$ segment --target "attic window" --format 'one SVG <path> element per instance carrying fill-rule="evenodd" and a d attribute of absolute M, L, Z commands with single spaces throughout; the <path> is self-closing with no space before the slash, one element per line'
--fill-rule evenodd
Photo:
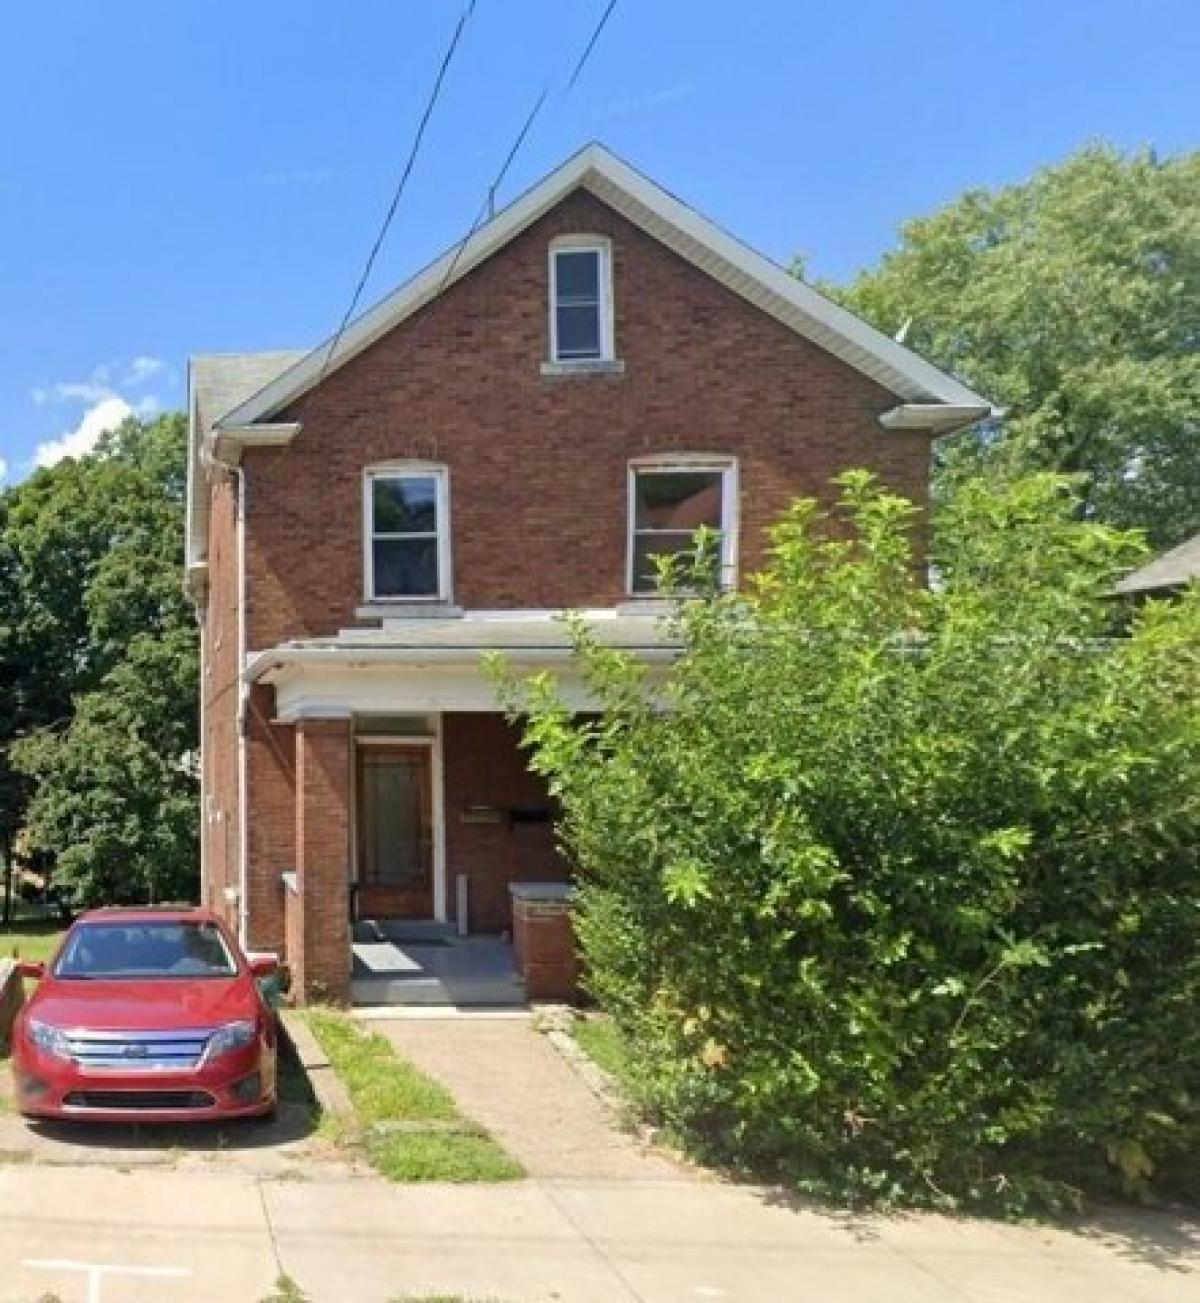
<path fill-rule="evenodd" d="M 606 238 L 578 236 L 557 238 L 550 247 L 550 332 L 552 361 L 556 363 L 587 363 L 608 361 L 613 358 L 611 247 Z"/>

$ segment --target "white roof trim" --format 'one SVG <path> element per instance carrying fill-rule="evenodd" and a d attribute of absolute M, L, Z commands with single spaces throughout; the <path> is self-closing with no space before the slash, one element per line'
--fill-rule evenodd
<path fill-rule="evenodd" d="M 251 398 L 217 422 L 217 429 L 247 426 L 269 419 L 433 299 L 453 266 L 449 284 L 461 278 L 528 227 L 573 190 L 581 186 L 722 284 L 905 400 L 992 410 L 986 400 L 906 347 L 893 340 L 722 230 L 600 145 L 588 145 L 498 213 L 459 249 L 452 247 L 352 323 L 342 335 L 327 366 L 328 339 Z"/>
<path fill-rule="evenodd" d="M 989 416 L 1001 415 L 999 410 L 986 403 L 964 404 L 938 403 L 904 403 L 883 413 L 878 418 L 880 424 L 887 430 L 918 430 L 941 434 L 949 433 Z"/>
<path fill-rule="evenodd" d="M 213 457 L 225 464 L 236 465 L 240 460 L 242 451 L 248 447 L 278 447 L 287 446 L 301 429 L 301 422 L 265 423 L 247 426 L 228 426 L 219 422 L 214 428 L 211 439 Z"/>

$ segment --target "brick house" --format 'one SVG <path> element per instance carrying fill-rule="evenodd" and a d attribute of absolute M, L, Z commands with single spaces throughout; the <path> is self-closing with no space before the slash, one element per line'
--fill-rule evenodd
<path fill-rule="evenodd" d="M 307 352 L 196 356 L 191 362 L 187 579 L 202 621 L 202 876 L 204 903 L 226 914 L 249 947 L 284 951 L 300 995 L 349 993 L 348 921 L 369 918 L 433 919 L 481 934 L 511 929 L 510 883 L 562 880 L 544 787 L 530 772 L 479 668 L 480 652 L 501 648 L 517 668 L 557 666 L 574 693 L 558 612 L 585 610 L 601 636 L 650 660 L 670 658 L 658 632 L 648 557 L 683 545 L 701 522 L 720 531 L 722 580 L 733 584 L 761 561 L 764 528 L 796 494 L 825 495 L 833 473 L 866 465 L 918 503 L 926 498 L 931 441 L 988 413 L 987 401 L 744 246 L 598 145 L 589 145 L 351 325 L 336 343 Z"/>

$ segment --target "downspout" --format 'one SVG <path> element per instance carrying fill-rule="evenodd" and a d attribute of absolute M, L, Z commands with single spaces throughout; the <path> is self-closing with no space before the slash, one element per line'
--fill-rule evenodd
<path fill-rule="evenodd" d="M 245 679 L 246 650 L 245 577 L 245 519 L 247 496 L 244 468 L 240 464 L 229 467 L 236 480 L 236 550 L 238 619 L 237 642 L 237 681 L 238 689 L 237 736 L 239 863 L 238 896 L 238 939 L 244 950 L 248 943 L 248 903 L 247 894 L 248 872 L 248 780 L 247 743 L 249 687 Z"/>

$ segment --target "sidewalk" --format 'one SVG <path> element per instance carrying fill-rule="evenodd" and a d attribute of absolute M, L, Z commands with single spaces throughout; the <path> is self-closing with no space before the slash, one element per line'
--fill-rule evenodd
<path fill-rule="evenodd" d="M 451 1090 L 464 1113 L 487 1128 L 532 1176 L 598 1179 L 682 1180 L 686 1172 L 663 1155 L 649 1151 L 617 1126 L 604 1106 L 575 1071 L 528 1019 L 461 1018 L 372 1020 L 369 1029 L 387 1036 L 399 1053 Z"/>
<path fill-rule="evenodd" d="M 293 1278 L 311 1303 L 385 1303 L 397 1297 L 435 1295 L 510 1303 L 678 1303 L 684 1300 L 730 1300 L 749 1303 L 1190 1303 L 1200 1296 L 1200 1227 L 1165 1215 L 1128 1213 L 1075 1233 L 928 1217 L 846 1219 L 806 1209 L 760 1191 L 710 1182 L 541 1180 L 493 1186 L 390 1185 L 366 1176 L 285 1180 L 194 1171 L 67 1169 L 35 1166 L 0 1167 L 0 1301 L 29 1303 L 46 1295 L 71 1303 L 87 1300 L 87 1264 L 108 1266 L 91 1298 L 99 1303 L 261 1303 L 282 1271 Z"/>

